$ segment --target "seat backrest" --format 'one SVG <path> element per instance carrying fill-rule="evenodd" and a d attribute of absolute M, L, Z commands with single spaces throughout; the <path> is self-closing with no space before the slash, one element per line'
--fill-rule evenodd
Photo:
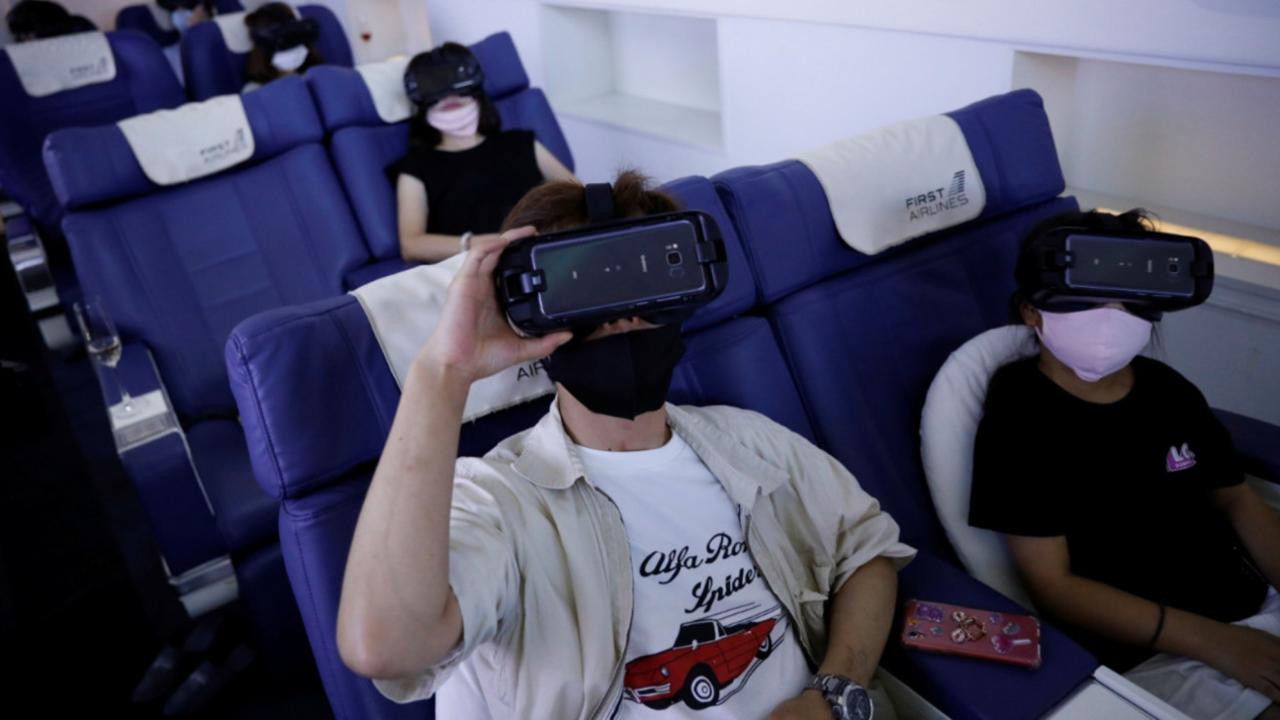
<path fill-rule="evenodd" d="M 1031 91 L 1019 91 L 979 102 L 949 115 L 957 122 L 971 151 L 985 189 L 986 205 L 977 219 L 869 256 L 849 248 L 839 237 L 822 187 L 807 166 L 797 161 L 731 170 L 713 178 L 733 219 L 759 283 L 760 296 L 775 327 L 821 446 L 840 459 L 898 520 L 907 541 L 949 557 L 951 550 L 934 512 L 921 467 L 918 442 L 920 413 L 929 384 L 948 353 L 973 336 L 1004 322 L 1013 285 L 1012 268 L 1020 237 L 1039 219 L 1075 206 L 1072 200 L 1054 199 L 1065 187 L 1040 97 Z"/>
<path fill-rule="evenodd" d="M 181 38 L 182 64 L 188 98 L 195 100 L 202 100 L 218 95 L 239 93 L 247 81 L 246 70 L 249 47 L 229 48 L 222 26 L 234 26 L 238 32 L 243 23 L 244 13 L 229 13 L 219 16 L 215 21 L 202 23 L 193 27 Z M 352 50 L 342 26 L 332 11 L 322 4 L 297 5 L 297 11 L 302 17 L 314 19 L 319 25 L 320 33 L 315 45 L 316 50 L 323 56 L 325 65 L 353 66 Z"/>
<path fill-rule="evenodd" d="M 178 43 L 181 36 L 178 30 L 172 27 L 172 22 L 167 19 L 168 12 L 153 2 L 124 6 L 118 11 L 115 22 L 115 30 L 131 30 L 148 35 L 163 48 Z M 217 14 L 226 14 L 240 12 L 244 9 L 239 0 L 215 0 L 214 5 Z"/>
<path fill-rule="evenodd" d="M 145 341 L 153 351 L 175 408 L 185 421 L 212 415 L 235 415 L 220 351 L 233 326 L 254 313 L 288 304 L 305 302 L 342 293 L 344 273 L 369 259 L 322 143 L 323 131 L 303 79 L 286 78 L 240 98 L 253 135 L 254 156 L 246 162 L 211 176 L 163 188 L 147 179 L 118 125 L 61 130 L 50 137 L 44 154 L 55 188 L 69 211 L 63 225 L 84 292 L 101 296 L 123 335 Z"/>
<path fill-rule="evenodd" d="M 105 34 L 115 63 L 114 79 L 37 97 L 28 94 L 8 53 L 0 49 L 0 186 L 32 214 L 43 231 L 57 233 L 62 210 L 50 184 L 41 156 L 41 148 L 47 134 L 61 128 L 109 123 L 138 114 L 179 105 L 184 101 L 182 90 L 159 47 L 149 38 L 133 32 L 110 32 Z M 45 44 L 52 48 L 65 38 L 52 38 L 31 42 Z"/>
<path fill-rule="evenodd" d="M 399 257 L 399 248 L 394 187 L 385 169 L 408 151 L 408 121 L 386 124 L 379 115 L 365 82 L 355 70 L 331 67 L 318 67 L 308 72 L 308 80 L 328 132 L 332 134 L 331 151 L 334 161 L 373 254 L 380 259 Z M 509 34 L 501 31 L 471 46 L 485 73 L 485 90 L 499 111 L 504 128 L 531 129 L 539 141 L 568 167 L 573 168 L 573 159 L 562 131 L 542 91 L 529 86 L 528 78 Z"/>
<path fill-rule="evenodd" d="M 957 555 L 969 573 L 1006 596 L 1030 607 L 1030 598 L 1018 575 L 1007 548 L 999 533 L 970 526 L 968 522 L 975 439 L 984 411 L 985 397 L 990 380 L 1002 365 L 1039 353 L 1031 329 L 1024 325 L 1007 325 L 989 330 L 968 341 L 948 357 L 931 384 L 923 407 L 921 421 L 921 454 L 927 482 L 937 514 Z"/>

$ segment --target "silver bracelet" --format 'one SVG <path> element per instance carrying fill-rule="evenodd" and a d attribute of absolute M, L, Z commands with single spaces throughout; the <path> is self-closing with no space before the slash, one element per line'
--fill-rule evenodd
<path fill-rule="evenodd" d="M 469 252 L 470 244 L 473 234 L 471 231 L 465 231 L 460 237 L 459 248 L 460 246 L 460 252 L 464 254 Z"/>

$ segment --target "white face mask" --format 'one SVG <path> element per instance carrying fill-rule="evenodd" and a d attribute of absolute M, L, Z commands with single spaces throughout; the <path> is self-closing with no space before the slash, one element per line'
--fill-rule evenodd
<path fill-rule="evenodd" d="M 1092 383 L 1124 368 L 1145 348 L 1150 339 L 1152 323 L 1120 309 L 1103 307 L 1072 313 L 1056 313 L 1041 311 L 1042 327 L 1036 331 L 1041 341 L 1055 357 L 1069 367 L 1082 380 Z"/>
<path fill-rule="evenodd" d="M 438 102 L 430 107 L 427 112 L 426 117 L 427 123 L 444 134 L 461 137 L 470 137 L 476 134 L 478 128 L 480 111 L 478 102 L 473 98 L 463 98 L 462 104 L 448 110 L 440 109 L 445 101 Z"/>
<path fill-rule="evenodd" d="M 271 62 L 276 69 L 282 72 L 293 72 L 303 65 L 309 54 L 309 48 L 305 45 L 300 45 L 295 47 L 278 51 L 272 55 Z"/>
<path fill-rule="evenodd" d="M 173 26 L 180 34 L 185 33 L 188 29 L 190 24 L 190 20 L 194 13 L 191 9 L 180 9 L 172 12 L 170 16 Z"/>

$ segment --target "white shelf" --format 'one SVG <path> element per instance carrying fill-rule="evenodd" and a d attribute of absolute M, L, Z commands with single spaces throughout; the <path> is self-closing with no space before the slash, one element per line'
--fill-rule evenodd
<path fill-rule="evenodd" d="M 541 15 L 547 95 L 558 113 L 625 131 L 716 151 L 723 150 L 717 21 L 706 18 L 549 4 L 542 5 Z"/>
<path fill-rule="evenodd" d="M 719 151 L 723 147 L 720 113 L 626 94 L 610 93 L 581 99 L 557 101 L 557 110 L 563 114 L 669 140 Z"/>

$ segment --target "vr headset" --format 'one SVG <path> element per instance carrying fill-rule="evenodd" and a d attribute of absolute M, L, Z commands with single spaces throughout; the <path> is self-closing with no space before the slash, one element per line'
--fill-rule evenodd
<path fill-rule="evenodd" d="M 612 187 L 606 183 L 586 185 L 589 223 L 587 227 L 525 238 L 506 247 L 493 274 L 499 303 L 511 325 L 524 335 L 537 336 L 571 328 L 579 337 L 608 321 L 637 316 L 659 325 L 684 321 L 696 308 L 717 298 L 727 285 L 727 263 L 723 240 L 715 219 L 702 211 L 681 211 L 613 221 Z"/>
<path fill-rule="evenodd" d="M 285 23 L 268 26 L 251 28 L 250 35 L 253 43 L 271 53 L 313 43 L 319 38 L 320 30 L 318 22 L 312 18 L 302 18 Z"/>
<path fill-rule="evenodd" d="M 420 108 L 428 106 L 451 94 L 466 95 L 481 92 L 484 82 L 484 75 L 477 59 L 466 48 L 441 47 L 415 56 L 407 66 L 404 77 L 405 90 L 408 98 Z"/>
<path fill-rule="evenodd" d="M 1150 320 L 1158 320 L 1163 313 L 1192 307 L 1205 301 L 1212 291 L 1214 271 L 1213 255 L 1209 246 L 1200 238 L 1149 231 L 1113 230 L 1102 231 L 1077 227 L 1064 226 L 1049 230 L 1033 240 L 1020 256 L 1016 270 L 1017 283 L 1032 306 L 1051 312 L 1074 312 L 1113 302 L 1120 302 L 1132 313 Z"/>

